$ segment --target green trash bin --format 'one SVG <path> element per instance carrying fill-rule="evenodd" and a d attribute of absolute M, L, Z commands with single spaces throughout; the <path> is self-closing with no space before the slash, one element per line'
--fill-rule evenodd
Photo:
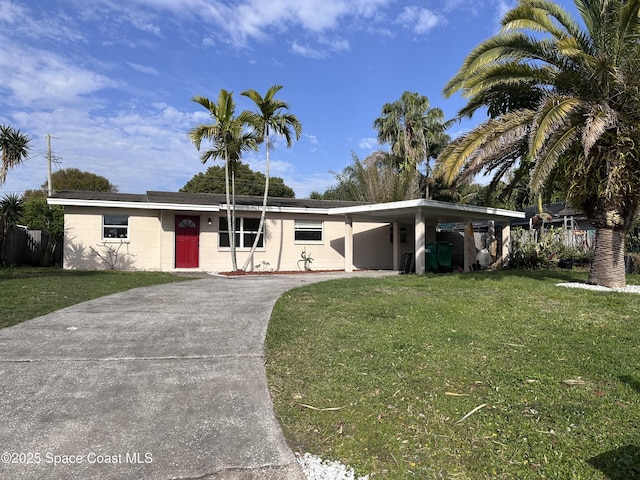
<path fill-rule="evenodd" d="M 437 270 L 441 272 L 453 272 L 452 263 L 452 243 L 444 242 L 437 242 Z"/>
<path fill-rule="evenodd" d="M 425 267 L 427 272 L 431 272 L 435 273 L 438 272 L 438 243 L 427 243 L 425 248 L 426 248 L 425 254 L 426 258 L 426 263 Z"/>

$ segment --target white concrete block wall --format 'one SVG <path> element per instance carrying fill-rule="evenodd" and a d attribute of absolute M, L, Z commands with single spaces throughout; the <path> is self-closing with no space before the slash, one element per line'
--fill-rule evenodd
<path fill-rule="evenodd" d="M 111 269 L 110 263 L 114 263 L 116 269 L 129 270 L 161 270 L 161 264 L 159 255 L 160 229 L 160 223 L 157 212 L 144 210 L 102 209 L 90 209 L 82 207 L 67 207 L 65 209 L 65 223 L 63 265 L 65 269 Z M 128 230 L 129 237 L 123 241 L 102 238 L 103 216 L 109 214 L 130 214 Z M 113 261 L 104 261 L 98 254 L 108 258 L 110 251 Z"/>
<path fill-rule="evenodd" d="M 103 246 L 102 231 L 102 216 L 106 214 L 126 214 L 130 215 L 128 244 L 120 247 L 119 269 L 175 271 L 175 215 L 194 215 L 200 218 L 199 264 L 198 271 L 231 271 L 230 249 L 218 247 L 219 217 L 227 215 L 224 211 L 212 213 L 160 211 L 156 210 L 78 207 L 66 206 L 65 211 L 65 230 L 64 269 L 108 269 L 109 265 L 92 252 L 91 248 L 106 255 L 108 247 Z M 314 259 L 310 266 L 314 270 L 344 269 L 345 224 L 344 218 L 319 215 L 285 213 L 281 214 L 269 213 L 266 222 L 266 240 L 264 248 L 259 248 L 255 253 L 253 265 L 258 267 L 263 261 L 268 263 L 267 269 L 284 271 L 297 270 L 303 248 Z M 380 223 L 375 224 L 354 222 L 354 267 L 360 269 L 374 268 L 379 269 L 392 268 L 392 249 L 389 225 Z M 295 242 L 295 220 L 323 220 L 323 242 Z M 238 268 L 242 267 L 248 255 L 250 248 L 237 250 Z M 238 216 L 259 218 L 259 212 L 237 212 Z M 113 248 L 117 248 L 119 241 L 114 240 L 107 243 Z M 127 248 L 130 255 L 125 255 Z"/>

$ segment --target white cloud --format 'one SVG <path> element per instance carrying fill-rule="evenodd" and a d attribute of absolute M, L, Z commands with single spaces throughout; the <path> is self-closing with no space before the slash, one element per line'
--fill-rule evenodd
<path fill-rule="evenodd" d="M 87 102 L 87 96 L 104 89 L 119 86 L 119 82 L 71 63 L 70 61 L 51 52 L 34 49 L 0 42 L 0 69 L 3 73 L 3 86 L 8 92 L 7 96 L 12 105 L 31 106 L 37 106 L 41 108 L 49 108 L 54 105 L 68 105 L 80 102 Z"/>
<path fill-rule="evenodd" d="M 9 1 L 4 0 L 0 2 L 0 21 L 4 23 L 17 24 L 27 18 L 26 9 L 22 6 Z"/>
<path fill-rule="evenodd" d="M 397 18 L 396 22 L 400 24 L 405 28 L 417 35 L 423 35 L 445 22 L 444 18 L 430 10 L 425 8 L 413 7 L 405 7 Z"/>
<path fill-rule="evenodd" d="M 192 113 L 161 103 L 149 103 L 132 100 L 124 93 L 131 87 L 118 80 L 87 68 L 75 59 L 47 50 L 25 46 L 20 41 L 0 41 L 0 69 L 3 73 L 0 101 L 1 123 L 7 122 L 19 128 L 32 137 L 31 143 L 35 156 L 23 166 L 11 171 L 3 190 L 21 192 L 27 189 L 38 188 L 46 179 L 46 166 L 41 155 L 45 150 L 45 134 L 54 135 L 53 152 L 63 160 L 59 168 L 75 167 L 104 176 L 125 192 L 140 192 L 148 189 L 165 190 L 176 190 L 197 172 L 203 170 L 198 153 L 186 134 L 191 127 L 209 119 L 205 112 L 199 112 L 194 104 Z M 129 62 L 131 68 L 150 74 L 158 74 L 154 69 Z M 124 94 L 118 97 L 118 104 L 108 99 L 113 88 Z"/>
<path fill-rule="evenodd" d="M 297 42 L 294 42 L 291 47 L 291 52 L 297 55 L 308 58 L 313 59 L 323 59 L 327 57 L 327 53 L 326 50 L 318 49 L 312 47 L 308 45 L 302 45 Z"/>
<path fill-rule="evenodd" d="M 246 0 L 235 9 L 234 18 L 237 28 L 248 36 L 258 36 L 270 28 L 285 29 L 289 26 L 298 26 L 306 30 L 318 33 L 339 28 L 344 19 L 350 17 L 362 17 L 369 18 L 376 14 L 380 9 L 388 4 L 390 0 L 359 0 L 355 1 L 343 0 L 272 0 L 268 2 L 261 0 Z"/>
<path fill-rule="evenodd" d="M 350 49 L 350 44 L 347 39 L 334 37 L 335 38 L 321 38 L 320 41 L 323 44 L 328 46 L 332 51 L 336 52 L 349 51 Z"/>
<path fill-rule="evenodd" d="M 349 51 L 350 47 L 349 43 L 347 40 L 339 38 L 320 38 L 317 46 L 305 45 L 300 44 L 298 41 L 294 41 L 291 47 L 291 52 L 304 57 L 314 59 L 323 59 L 328 57 L 331 53 L 338 52 Z"/>
<path fill-rule="evenodd" d="M 319 140 L 318 142 L 317 136 L 303 133 L 302 136 L 304 138 L 308 139 L 311 144 L 314 145 L 319 145 Z"/>
<path fill-rule="evenodd" d="M 377 138 L 373 137 L 367 137 L 369 138 L 364 138 L 359 141 L 358 145 L 361 149 L 370 151 L 380 147 L 379 143 Z"/>
<path fill-rule="evenodd" d="M 131 62 L 127 62 L 127 65 L 134 70 L 139 72 L 142 73 L 152 75 L 159 75 L 159 73 L 155 68 L 141 65 L 136 63 Z"/>
<path fill-rule="evenodd" d="M 107 0 L 94 0 L 90 2 L 72 0 L 81 9 L 94 18 L 106 10 L 115 12 L 120 20 L 129 24 L 140 30 L 149 32 L 155 35 L 161 35 L 160 29 L 154 24 L 154 19 L 168 10 L 178 18 L 196 19 L 219 27 L 219 33 L 215 39 L 208 37 L 202 40 L 206 46 L 219 41 L 245 47 L 251 39 L 262 41 L 274 35 L 289 32 L 293 29 L 302 29 L 310 38 L 314 38 L 321 43 L 334 44 L 330 50 L 299 46 L 295 49 L 315 58 L 322 58 L 330 51 L 348 50 L 345 40 L 337 39 L 326 40 L 339 31 L 362 23 L 362 28 L 371 28 L 372 21 L 379 23 L 384 21 L 384 10 L 393 0 L 241 0 L 230 3 L 219 0 L 133 0 L 121 4 Z"/>
<path fill-rule="evenodd" d="M 13 2 L 9 0 L 0 0 L 0 35 L 4 32 L 13 35 L 17 34 L 32 38 L 46 38 L 63 42 L 83 40 L 82 34 L 78 32 L 75 21 L 69 17 L 62 14 L 49 15 L 44 18 L 37 18 L 37 11 L 30 11 L 22 5 Z"/>
<path fill-rule="evenodd" d="M 315 191 L 320 193 L 324 193 L 329 188 L 336 185 L 337 182 L 334 175 L 330 172 L 322 173 L 307 175 L 303 180 L 295 177 L 289 178 L 284 178 L 285 183 L 289 186 L 294 189 L 297 198 L 308 198 L 311 192 Z"/>
<path fill-rule="evenodd" d="M 176 190 L 185 184 L 196 173 L 205 169 L 200 163 L 199 154 L 188 138 L 187 133 L 190 127 L 199 123 L 197 113 L 182 112 L 172 107 L 160 103 L 148 105 L 143 109 L 117 112 L 107 117 L 93 115 L 82 108 L 57 108 L 49 112 L 16 112 L 13 116 L 18 123 L 30 126 L 35 151 L 44 151 L 44 135 L 49 132 L 57 138 L 53 140 L 53 153 L 63 159 L 59 168 L 73 167 L 105 176 L 123 192 L 134 193 L 149 190 Z M 20 179 L 13 170 L 7 180 L 15 180 L 7 187 L 17 191 L 38 187 L 46 177 L 46 169 L 36 176 Z"/>

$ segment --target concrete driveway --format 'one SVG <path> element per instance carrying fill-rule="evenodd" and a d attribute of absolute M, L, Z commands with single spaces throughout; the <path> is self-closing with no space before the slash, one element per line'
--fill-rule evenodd
<path fill-rule="evenodd" d="M 324 280 L 354 276 L 387 275 L 391 272 L 361 272 L 357 273 L 222 277 L 212 277 L 179 283 L 136 289 L 86 302 L 0 331 L 0 479 L 223 479 L 300 480 L 304 478 L 274 416 L 265 378 L 263 344 L 272 308 L 279 295 L 292 288 Z"/>

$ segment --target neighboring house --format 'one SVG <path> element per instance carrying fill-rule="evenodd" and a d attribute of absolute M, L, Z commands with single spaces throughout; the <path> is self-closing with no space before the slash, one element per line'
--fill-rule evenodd
<path fill-rule="evenodd" d="M 543 213 L 549 214 L 550 220 L 546 224 L 547 226 L 562 227 L 568 230 L 595 230 L 587 216 L 583 213 L 575 210 L 564 202 L 555 202 L 543 205 Z M 531 206 L 523 210 L 526 216 L 524 220 L 517 220 L 512 223 L 512 227 L 522 226 L 528 228 L 532 227 L 531 222 L 538 212 L 537 207 Z"/>
<path fill-rule="evenodd" d="M 159 192 L 132 194 L 89 192 L 59 192 L 48 198 L 49 204 L 63 205 L 65 226 L 63 266 L 67 269 L 97 269 L 112 268 L 137 270 L 225 272 L 231 270 L 225 195 Z M 252 270 L 292 271 L 300 269 L 303 249 L 313 260 L 312 270 L 399 269 L 401 256 L 409 251 L 415 258 L 416 272 L 425 272 L 425 244 L 436 240 L 436 226 L 443 222 L 463 222 L 470 225 L 472 221 L 491 219 L 502 223 L 505 238 L 502 256 L 507 254 L 510 220 L 524 219 L 524 213 L 498 209 L 451 204 L 423 199 L 381 204 L 303 199 L 269 198 L 265 230 L 254 257 Z M 262 197 L 236 196 L 237 256 L 239 267 L 245 262 L 258 228 Z M 470 257 L 464 261 L 466 270 L 476 261 Z"/>
<path fill-rule="evenodd" d="M 564 241 L 567 246 L 574 247 L 579 249 L 586 250 L 593 248 L 595 244 L 595 228 L 588 217 L 583 213 L 575 210 L 565 202 L 555 202 L 543 205 L 543 211 L 546 215 L 547 220 L 543 224 L 546 232 L 550 227 L 564 230 Z M 512 222 L 512 227 L 520 227 L 533 231 L 536 239 L 538 234 L 537 229 L 541 225 L 535 221 L 538 213 L 538 208 L 533 206 L 524 209 L 525 215 L 525 219 Z"/>
<path fill-rule="evenodd" d="M 586 215 L 573 209 L 563 201 L 543 205 L 543 211 L 549 220 L 544 222 L 545 232 L 551 227 L 555 229 L 562 229 L 566 230 L 565 239 L 566 245 L 582 249 L 592 248 L 595 240 L 595 229 Z M 499 241 L 502 237 L 499 233 L 501 225 L 495 225 L 497 239 L 493 236 L 490 230 L 488 221 L 473 222 L 476 249 L 480 252 L 486 249 L 490 250 L 492 241 Z M 464 247 L 460 245 L 466 227 L 461 223 L 440 224 L 439 237 L 453 243 L 454 255 L 461 255 Z M 536 228 L 540 226 L 534 220 L 538 212 L 538 207 L 531 206 L 523 209 L 524 217 L 517 219 L 513 219 L 510 223 L 510 229 L 520 228 L 532 231 L 534 241 L 538 234 Z"/>

